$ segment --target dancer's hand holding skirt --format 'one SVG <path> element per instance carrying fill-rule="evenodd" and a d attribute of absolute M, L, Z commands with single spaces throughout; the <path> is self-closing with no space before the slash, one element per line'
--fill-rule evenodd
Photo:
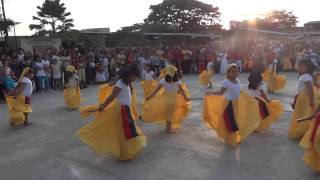
<path fill-rule="evenodd" d="M 102 85 L 99 87 L 98 96 L 98 104 L 100 104 L 104 103 L 108 96 L 109 97 L 111 95 L 113 90 L 114 86 L 113 84 L 104 84 L 106 85 Z M 136 92 L 134 88 L 135 87 L 132 87 L 132 91 L 131 102 L 132 116 L 134 117 L 135 121 L 139 116 L 137 108 L 137 97 Z M 117 101 L 114 101 L 110 103 L 105 109 L 107 109 L 111 107 L 115 106 L 116 102 Z"/>
<path fill-rule="evenodd" d="M 308 96 L 307 90 L 303 90 L 305 91 L 300 92 L 295 98 L 293 105 L 292 105 L 294 109 L 292 114 L 291 123 L 289 129 L 288 136 L 291 138 L 299 138 L 303 137 L 306 132 L 308 131 L 309 127 L 310 121 L 298 122 L 298 119 L 310 116 L 313 112 L 313 110 L 310 106 L 310 100 Z"/>
<path fill-rule="evenodd" d="M 192 106 L 192 102 L 190 101 L 187 102 L 181 94 L 182 93 L 174 93 L 158 92 L 153 98 L 147 101 L 144 100 L 142 104 L 142 119 L 146 122 L 151 122 L 160 124 L 165 125 L 169 120 L 171 123 L 171 129 L 177 129 L 181 128 L 182 121 L 183 122 L 191 110 Z M 187 97 L 190 97 L 190 92 L 185 83 L 182 83 L 181 85 Z"/>
<path fill-rule="evenodd" d="M 261 131 L 266 129 L 270 127 L 272 123 L 276 122 L 281 116 L 282 115 L 284 111 L 284 107 L 283 106 L 279 100 L 272 100 L 269 102 L 268 103 L 265 99 L 258 97 L 256 99 L 258 102 L 260 118 L 260 124 L 258 128 L 257 127 L 257 131 Z"/>
<path fill-rule="evenodd" d="M 113 154 L 117 159 L 122 161 L 134 159 L 138 154 L 146 145 L 146 138 L 140 129 L 136 124 L 131 113 L 132 109 L 127 106 L 122 106 L 117 103 L 113 107 L 108 108 L 101 112 L 91 112 L 96 115 L 94 120 L 77 131 L 77 134 L 82 141 L 89 146 L 99 155 L 104 155 Z M 98 106 L 90 106 L 88 107 L 80 108 L 84 111 L 85 109 L 89 110 L 98 109 Z"/>
<path fill-rule="evenodd" d="M 320 172 L 320 120 L 319 115 L 314 119 L 313 119 L 307 132 L 304 136 L 300 142 L 300 146 L 305 149 L 305 153 L 304 154 L 303 159 L 306 165 L 307 165 L 316 171 Z"/>
<path fill-rule="evenodd" d="M 28 113 L 32 112 L 32 109 L 30 104 L 26 103 L 26 99 L 22 94 L 15 99 L 14 97 L 10 96 L 6 96 L 6 101 L 8 105 L 9 115 L 10 123 L 17 125 L 23 124 L 25 120 L 25 116 L 24 113 Z"/>
<path fill-rule="evenodd" d="M 140 82 L 142 88 L 144 93 L 144 98 L 148 97 L 156 88 L 159 84 L 159 82 L 155 80 L 144 80 Z"/>
<path fill-rule="evenodd" d="M 80 89 L 81 88 L 77 87 L 70 86 L 65 89 L 64 88 L 63 94 L 66 106 L 70 109 L 78 109 L 80 107 L 81 103 L 81 96 Z"/>
<path fill-rule="evenodd" d="M 214 129 L 219 137 L 225 140 L 226 143 L 231 146 L 235 146 L 246 139 L 248 136 L 256 130 L 260 123 L 259 120 L 259 113 L 258 104 L 256 100 L 245 93 L 241 92 L 239 99 L 231 101 L 224 98 L 224 96 L 208 95 L 204 96 L 204 104 L 203 117 L 208 127 Z"/>

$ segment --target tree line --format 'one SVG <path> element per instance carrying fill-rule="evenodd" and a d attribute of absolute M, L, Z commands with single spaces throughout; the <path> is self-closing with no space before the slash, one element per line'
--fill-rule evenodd
<path fill-rule="evenodd" d="M 149 6 L 151 11 L 143 23 L 137 23 L 127 27 L 123 27 L 117 32 L 124 33 L 142 32 L 165 33 L 171 32 L 178 33 L 201 33 L 218 32 L 222 30 L 221 17 L 220 8 L 197 0 L 164 0 L 161 3 Z M 29 25 L 30 30 L 35 31 L 34 36 L 40 36 L 59 37 L 63 36 L 67 38 L 71 36 L 70 32 L 76 33 L 70 29 L 74 27 L 73 18 L 70 18 L 72 12 L 68 12 L 64 3 L 60 2 L 60 0 L 45 0 L 41 6 L 37 6 L 37 11 L 35 16 L 31 16 L 36 23 Z M 251 20 L 246 20 L 242 22 L 242 26 L 277 31 L 289 31 L 296 27 L 298 19 L 293 13 L 292 11 L 280 10 L 275 10 L 261 17 Z M 0 25 L 0 30 L 2 35 L 6 28 L 9 30 L 14 25 L 14 21 L 9 19 L 4 23 L 3 18 L 1 18 Z"/>

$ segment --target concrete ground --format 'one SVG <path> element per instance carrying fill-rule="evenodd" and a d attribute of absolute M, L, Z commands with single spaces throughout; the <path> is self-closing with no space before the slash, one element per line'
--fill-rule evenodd
<path fill-rule="evenodd" d="M 214 131 L 207 128 L 203 122 L 202 117 L 203 104 L 201 100 L 204 90 L 197 82 L 197 76 L 189 76 L 184 79 L 191 89 L 193 101 L 193 108 L 178 134 L 166 135 L 163 126 L 138 122 L 148 139 L 148 145 L 140 155 L 133 161 L 122 163 L 117 162 L 112 156 L 99 157 L 80 141 L 75 134 L 76 130 L 91 120 L 81 119 L 78 111 L 70 111 L 65 108 L 62 93 L 58 91 L 33 95 L 32 100 L 33 112 L 30 118 L 34 125 L 24 128 L 11 129 L 8 123 L 7 108 L 5 104 L 0 104 L 0 180 L 7 180 L 133 180 L 142 180 L 146 179 L 155 180 L 172 179 L 191 180 L 198 179 L 231 180 L 235 179 L 250 180 L 320 180 L 320 174 L 314 172 L 303 164 L 302 157 L 304 152 L 298 145 L 298 141 L 291 140 L 286 136 L 291 113 L 290 104 L 294 95 L 297 73 L 285 73 L 288 83 L 285 89 L 269 97 L 275 99 L 279 99 L 286 105 L 286 110 L 281 119 L 265 132 L 252 134 L 249 138 L 236 148 L 227 147 L 216 135 Z M 93 86 L 81 92 L 85 100 L 83 104 L 94 104 L 97 98 L 96 93 L 99 86 Z M 247 74 L 241 74 L 244 89 L 247 84 Z M 215 79 L 217 83 L 223 79 L 223 75 L 216 75 Z M 142 93 L 140 87 L 136 84 L 140 101 Z"/>

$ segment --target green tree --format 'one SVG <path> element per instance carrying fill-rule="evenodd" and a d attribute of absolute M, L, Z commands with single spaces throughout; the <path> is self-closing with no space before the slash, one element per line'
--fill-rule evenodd
<path fill-rule="evenodd" d="M 219 12 L 219 8 L 196 0 L 165 0 L 161 3 L 156 5 L 150 5 L 151 12 L 148 17 L 145 21 L 146 24 L 153 25 L 159 25 L 166 26 L 166 28 L 173 32 L 188 32 L 192 33 L 199 32 L 204 32 L 220 30 L 221 29 L 220 18 L 221 13 Z"/>
<path fill-rule="evenodd" d="M 292 11 L 280 10 L 273 10 L 265 19 L 265 21 L 271 25 L 271 28 L 282 31 L 287 31 L 292 29 L 295 27 L 296 27 L 298 20 L 297 22 L 297 17 L 294 15 Z"/>
<path fill-rule="evenodd" d="M 261 18 L 257 18 L 253 21 L 250 21 L 246 20 L 242 22 L 248 27 L 252 27 L 262 29 L 278 31 L 289 31 L 296 27 L 298 21 L 297 20 L 298 18 L 294 15 L 292 11 L 279 10 L 275 10 L 267 14 L 263 17 Z"/>
<path fill-rule="evenodd" d="M 65 4 L 60 2 L 60 0 L 45 0 L 41 7 L 37 5 L 38 13 L 37 11 L 37 16 L 33 16 L 33 20 L 35 20 L 39 22 L 38 24 L 30 24 L 29 26 L 30 30 L 36 30 L 36 34 L 34 35 L 47 35 L 52 36 L 50 37 L 56 36 L 57 32 L 64 31 L 66 31 L 73 27 L 74 27 L 73 20 L 74 19 L 68 18 L 71 14 L 70 12 L 66 12 L 66 9 Z"/>
<path fill-rule="evenodd" d="M 0 18 L 0 33 L 1 35 L 5 35 L 6 30 L 9 32 L 11 29 L 15 24 L 15 23 L 14 21 L 10 19 L 6 19 L 6 20 L 5 22 L 3 18 Z"/>

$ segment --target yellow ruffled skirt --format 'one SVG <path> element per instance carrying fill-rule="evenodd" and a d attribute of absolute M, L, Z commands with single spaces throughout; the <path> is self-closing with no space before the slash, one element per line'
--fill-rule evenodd
<path fill-rule="evenodd" d="M 313 169 L 318 172 L 320 172 L 320 120 L 317 120 L 317 117 L 315 120 L 314 118 L 312 122 L 310 125 L 309 129 L 300 142 L 300 146 L 305 149 L 305 153 L 304 154 L 303 159 L 306 165 L 307 165 Z"/>
<path fill-rule="evenodd" d="M 158 81 L 154 80 L 150 80 L 148 81 L 141 81 L 140 83 L 142 88 L 144 92 L 144 97 L 148 97 L 156 88 L 159 84 Z"/>
<path fill-rule="evenodd" d="M 80 129 L 76 133 L 83 142 L 89 146 L 99 155 L 105 155 L 112 154 L 119 160 L 124 161 L 134 159 L 142 150 L 146 145 L 146 138 L 140 129 L 136 124 L 131 113 L 132 109 L 127 106 L 121 106 L 117 103 L 115 103 L 114 106 L 108 108 L 101 112 L 91 112 L 95 114 L 95 119 L 90 123 L 84 126 Z M 88 116 L 92 110 L 98 109 L 98 106 L 87 106 L 80 109 L 82 116 Z"/>
<path fill-rule="evenodd" d="M 225 140 L 226 143 L 231 146 L 235 146 L 244 140 L 252 133 L 257 129 L 260 123 L 259 119 L 260 117 L 258 103 L 255 99 L 246 94 L 241 92 L 239 99 L 231 101 L 226 99 L 222 96 L 208 95 L 204 97 L 204 103 L 203 118 L 206 123 L 208 127 L 214 129 L 219 137 Z M 233 113 L 228 110 L 232 109 Z"/>
<path fill-rule="evenodd" d="M 260 124 L 258 128 L 257 127 L 257 131 L 261 131 L 266 129 L 270 127 L 272 123 L 276 122 L 281 116 L 282 115 L 284 111 L 284 107 L 282 105 L 280 101 L 276 100 L 271 100 L 269 103 L 262 98 L 257 98 L 259 108 L 260 120 Z"/>
<path fill-rule="evenodd" d="M 21 95 L 22 96 L 17 97 L 17 99 L 16 99 L 11 96 L 6 96 L 6 100 L 8 107 L 9 113 L 9 117 L 10 123 L 17 125 L 23 124 L 25 121 L 25 117 L 24 113 L 28 113 L 32 112 L 32 110 L 31 105 L 25 103 L 25 97 Z"/>
<path fill-rule="evenodd" d="M 81 103 L 81 97 L 80 88 L 78 87 L 74 87 L 70 86 L 64 90 L 63 93 L 64 98 L 66 106 L 68 107 L 66 108 L 73 109 L 78 109 L 80 107 Z"/>
<path fill-rule="evenodd" d="M 276 74 L 277 73 L 270 73 L 272 72 L 268 70 L 267 73 L 267 89 L 272 92 L 277 91 L 284 88 L 286 84 L 286 80 L 285 76 Z"/>
<path fill-rule="evenodd" d="M 207 86 L 209 84 L 210 80 L 212 77 L 214 73 L 215 72 L 210 72 L 206 70 L 204 71 L 202 71 L 199 76 L 199 83 L 202 85 Z"/>
<path fill-rule="evenodd" d="M 300 138 L 304 136 L 304 135 L 307 131 L 309 127 L 310 122 L 308 121 L 306 121 L 298 123 L 298 119 L 306 117 L 311 115 L 313 112 L 312 108 L 310 106 L 310 101 L 308 97 L 308 94 L 306 90 L 305 90 L 300 93 L 299 94 L 296 99 L 294 105 L 294 110 L 292 114 L 291 123 L 289 129 L 288 136 L 291 138 Z"/>
<path fill-rule="evenodd" d="M 142 106 L 142 119 L 146 122 L 152 122 L 162 124 L 166 124 L 168 120 L 169 121 L 171 122 L 171 127 L 174 129 L 178 129 L 180 128 L 182 123 L 185 119 L 190 111 L 192 107 L 191 101 L 187 102 L 183 97 L 183 96 L 177 93 L 163 93 L 165 94 L 160 94 L 147 101 L 144 101 Z"/>

